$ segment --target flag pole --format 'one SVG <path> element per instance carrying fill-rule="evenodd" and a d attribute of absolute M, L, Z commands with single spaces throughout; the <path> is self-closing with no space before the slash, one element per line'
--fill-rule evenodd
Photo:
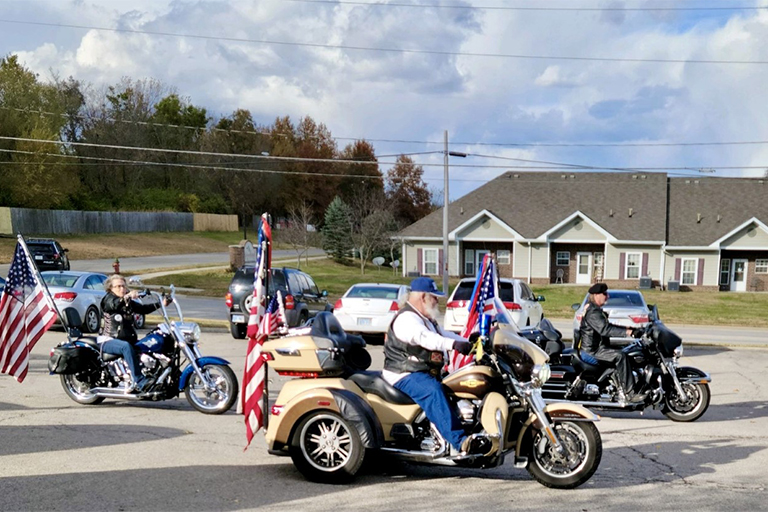
<path fill-rule="evenodd" d="M 262 399 L 262 407 L 263 429 L 266 436 L 269 423 L 269 384 L 268 371 L 269 365 L 267 361 L 264 361 L 264 391 Z M 269 292 L 269 283 L 271 276 L 271 236 L 269 240 L 264 240 L 264 246 L 262 249 L 266 259 L 266 273 L 264 286 L 267 292 L 267 305 L 270 301 Z M 271 228 L 271 218 L 266 212 L 262 217 L 262 222 L 266 222 Z"/>
<path fill-rule="evenodd" d="M 59 310 L 51 295 L 46 283 L 42 277 L 30 253 L 25 240 L 22 234 L 18 232 L 17 237 L 17 241 L 21 246 L 30 264 L 30 266 L 36 278 L 41 285 L 41 286 L 45 291 L 45 293 L 64 328 L 68 341 L 72 342 L 69 330 L 69 324 Z"/>

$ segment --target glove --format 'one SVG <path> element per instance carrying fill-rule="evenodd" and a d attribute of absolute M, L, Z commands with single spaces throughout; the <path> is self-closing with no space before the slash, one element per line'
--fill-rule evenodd
<path fill-rule="evenodd" d="M 452 349 L 464 355 L 468 355 L 471 351 L 472 347 L 471 343 L 467 341 L 453 341 Z"/>
<path fill-rule="evenodd" d="M 645 330 L 644 328 L 635 328 L 633 329 L 632 330 L 632 337 L 637 339 L 641 338 Z"/>
<path fill-rule="evenodd" d="M 480 333 L 478 332 L 474 332 L 470 334 L 469 338 L 469 342 L 473 344 L 477 342 L 478 338 L 480 337 Z"/>

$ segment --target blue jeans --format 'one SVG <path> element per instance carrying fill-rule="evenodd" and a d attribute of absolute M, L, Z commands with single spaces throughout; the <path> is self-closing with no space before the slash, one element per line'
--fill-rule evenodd
<path fill-rule="evenodd" d="M 136 351 L 129 342 L 118 339 L 110 339 L 102 344 L 101 349 L 105 353 L 122 356 L 128 366 L 133 378 L 134 382 L 138 382 L 141 376 L 140 367 L 140 360 Z"/>
<path fill-rule="evenodd" d="M 424 411 L 429 419 L 445 439 L 458 450 L 461 449 L 461 445 L 466 436 L 458 418 L 452 409 L 443 391 L 441 383 L 427 373 L 418 372 L 410 374 L 396 382 L 394 386 L 412 398 Z"/>

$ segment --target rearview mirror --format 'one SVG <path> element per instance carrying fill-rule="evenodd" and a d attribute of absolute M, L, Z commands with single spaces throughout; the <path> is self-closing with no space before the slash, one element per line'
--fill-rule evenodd
<path fill-rule="evenodd" d="M 649 319 L 652 321 L 656 321 L 660 320 L 657 305 L 653 304 L 655 305 L 650 305 L 648 306 L 650 311 L 649 314 Z"/>
<path fill-rule="evenodd" d="M 322 290 L 321 294 L 323 297 L 327 297 L 328 295 L 328 294 L 327 290 Z"/>
<path fill-rule="evenodd" d="M 536 299 L 537 302 L 542 302 L 546 301 L 545 297 L 542 295 L 538 295 Z"/>
<path fill-rule="evenodd" d="M 577 311 L 579 309 L 580 305 L 579 303 L 575 303 L 570 307 L 575 311 Z"/>

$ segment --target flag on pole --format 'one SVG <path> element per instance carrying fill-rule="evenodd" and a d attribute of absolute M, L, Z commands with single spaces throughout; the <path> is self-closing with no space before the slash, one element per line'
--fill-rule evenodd
<path fill-rule="evenodd" d="M 40 338 L 56 320 L 56 311 L 50 297 L 36 276 L 33 265 L 20 242 L 17 246 L 0 302 L 0 373 L 8 374 L 16 378 L 21 383 L 27 375 L 29 362 L 29 353 Z"/>
<path fill-rule="evenodd" d="M 247 448 L 256 432 L 263 426 L 265 412 L 262 408 L 262 399 L 264 395 L 266 370 L 264 361 L 261 355 L 261 348 L 268 335 L 263 328 L 263 320 L 266 314 L 267 282 L 271 257 L 271 229 L 268 222 L 268 217 L 266 213 L 262 215 L 258 236 L 258 249 L 256 265 L 254 275 L 254 290 L 247 330 L 248 345 L 241 398 L 241 404 L 246 426 Z"/>
<path fill-rule="evenodd" d="M 468 308 L 469 312 L 468 320 L 460 336 L 467 338 L 474 332 L 478 330 L 479 320 L 481 314 L 495 314 L 496 310 L 494 303 L 494 298 L 498 295 L 497 274 L 495 267 L 495 262 L 490 254 L 486 254 L 481 265 Z M 452 372 L 468 364 L 472 361 L 473 355 L 464 355 L 453 350 L 451 356 L 447 371 Z"/>

